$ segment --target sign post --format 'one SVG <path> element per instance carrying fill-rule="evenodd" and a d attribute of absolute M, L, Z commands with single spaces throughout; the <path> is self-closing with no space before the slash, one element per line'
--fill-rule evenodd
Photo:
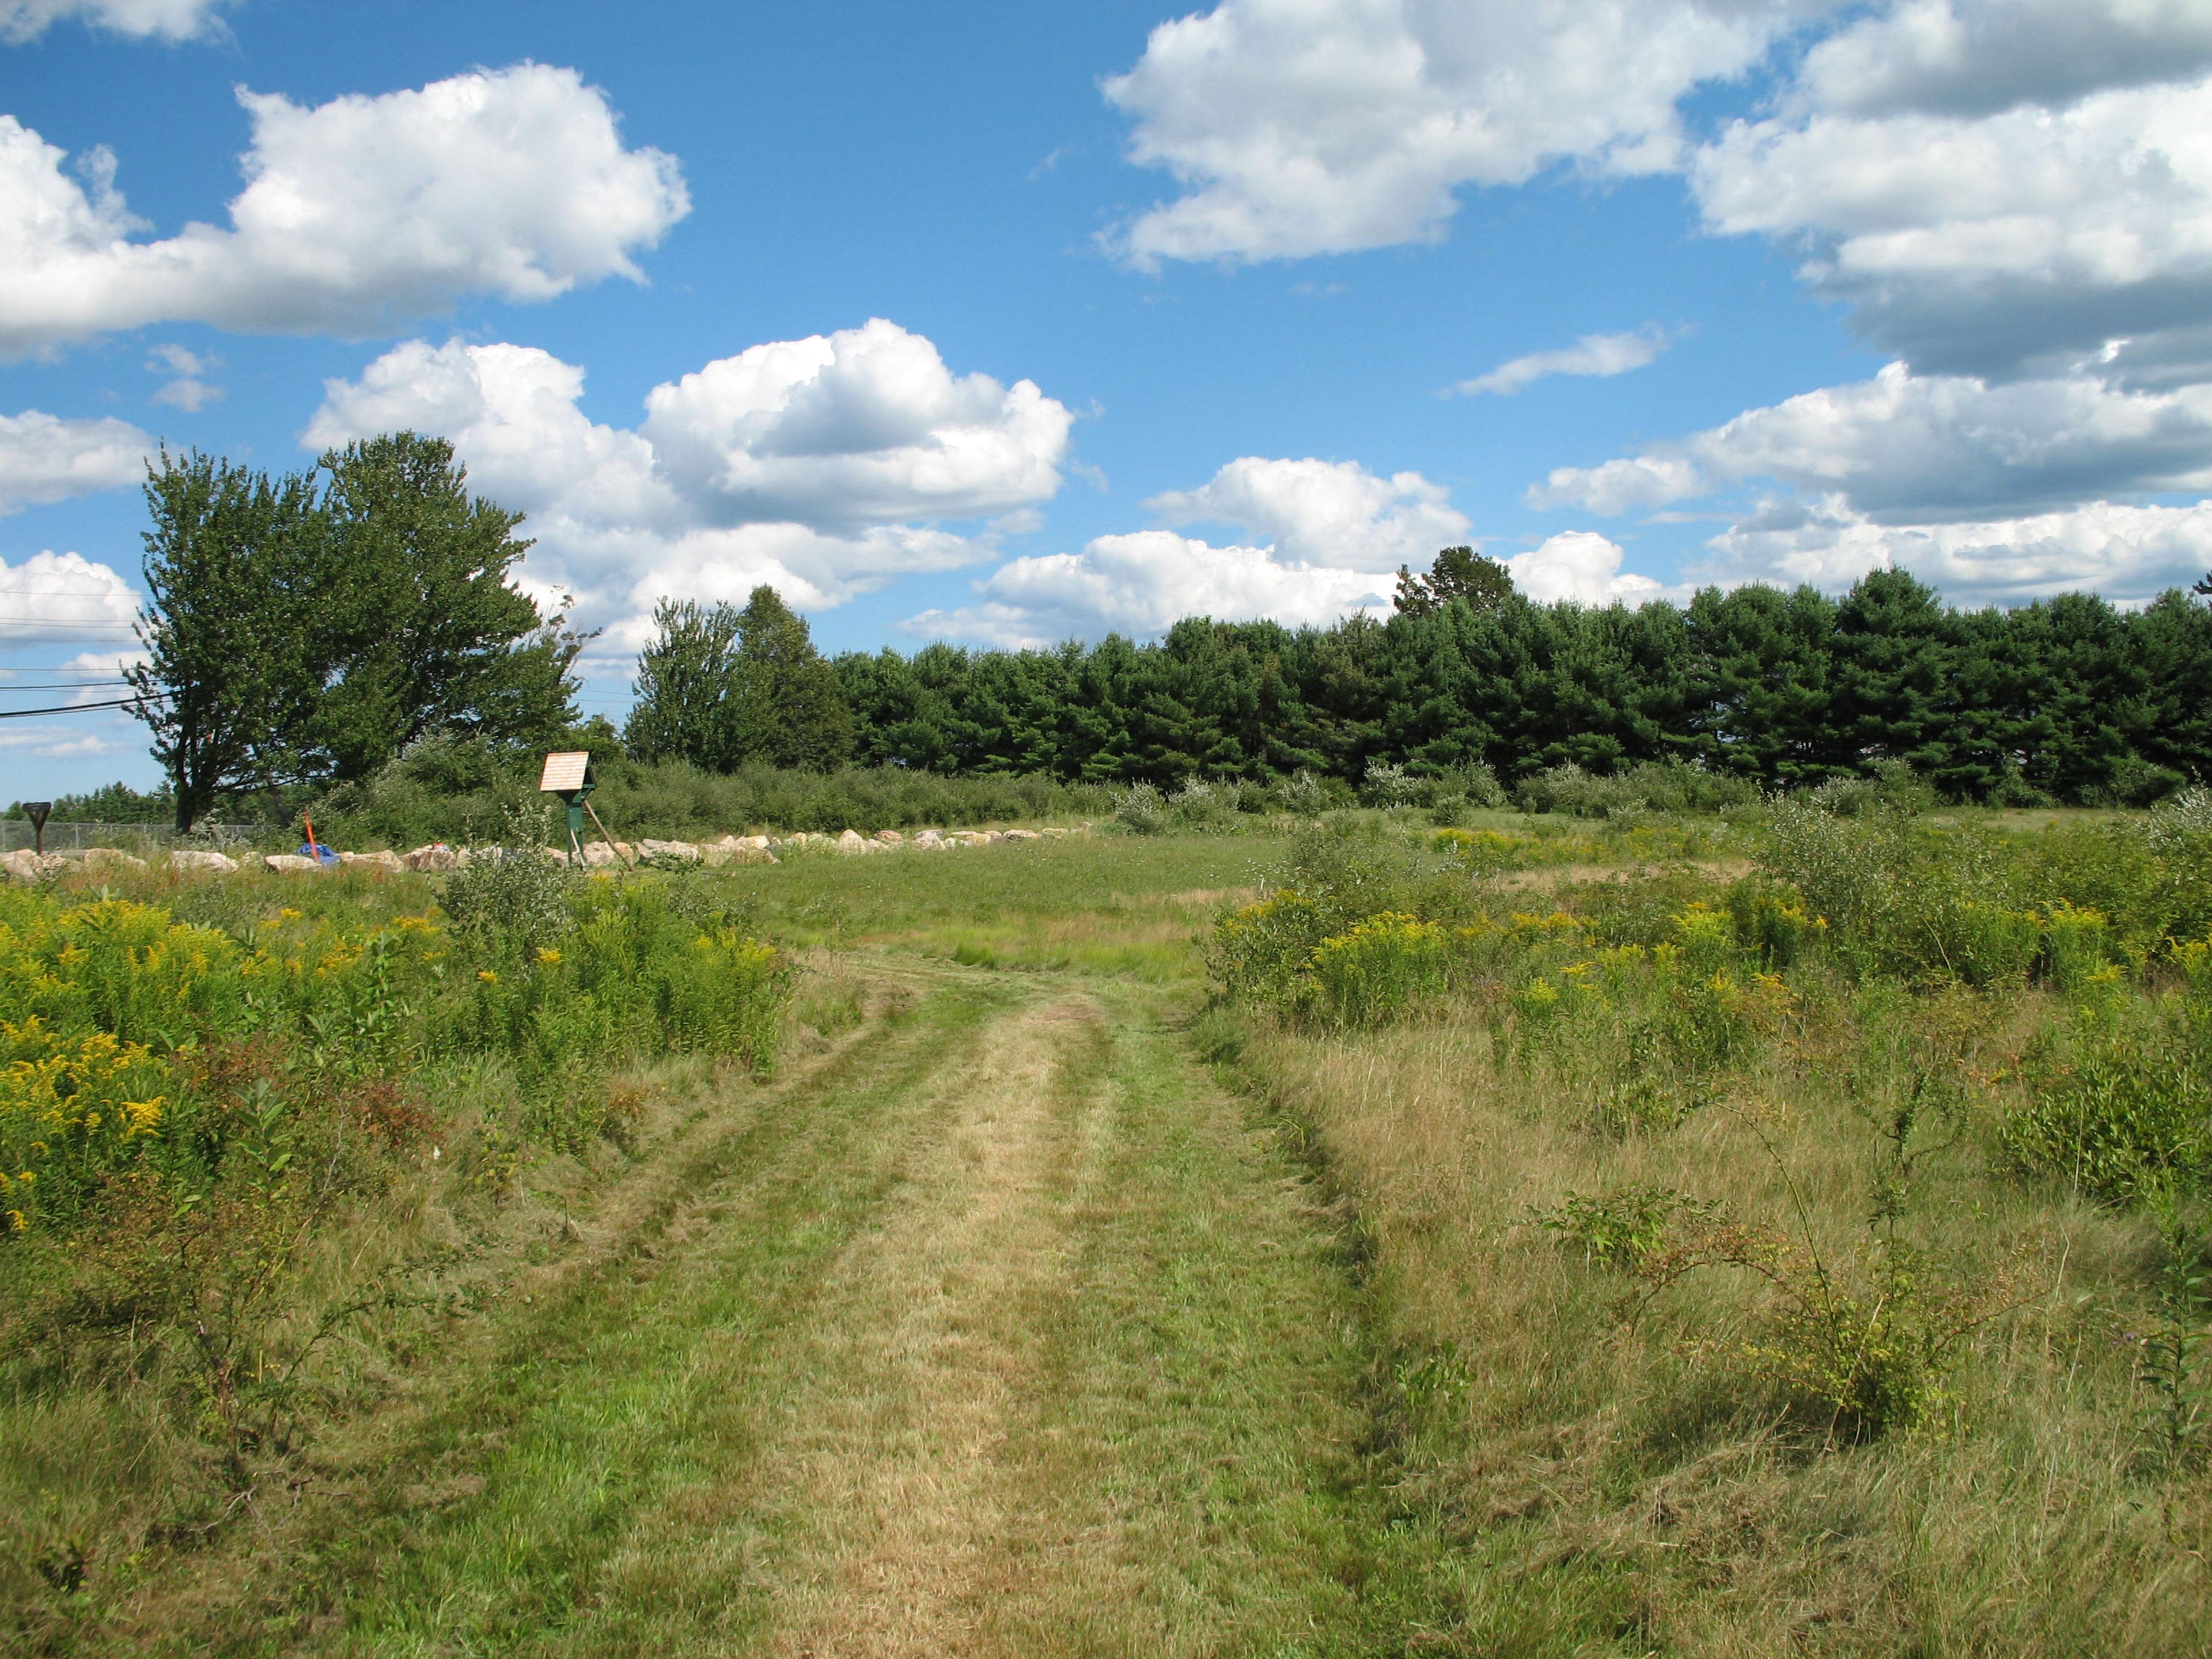
<path fill-rule="evenodd" d="M 34 825 L 35 849 L 38 854 L 43 856 L 43 831 L 52 810 L 52 803 L 48 801 L 24 803 L 24 811 Z"/>
<path fill-rule="evenodd" d="M 583 866 L 583 830 L 586 809 L 586 799 L 596 787 L 588 751 L 549 752 L 541 775 L 540 792 L 552 793 L 563 800 L 567 805 L 568 855 L 572 869 Z"/>

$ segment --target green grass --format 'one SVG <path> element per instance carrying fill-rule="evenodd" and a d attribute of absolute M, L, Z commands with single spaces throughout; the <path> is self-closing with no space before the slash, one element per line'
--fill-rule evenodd
<path fill-rule="evenodd" d="M 318 1362 L 313 1432 L 225 1482 L 185 1399 L 19 1366 L 0 1405 L 0 1631 L 25 1652 L 433 1654 L 2036 1655 L 2212 1652 L 2203 1560 L 2212 1544 L 2212 1459 L 2174 1424 L 2204 1396 L 2203 1361 L 2159 1395 L 2155 1341 L 2201 1356 L 2204 1311 L 2141 1202 L 2092 1203 L 2021 1164 L 2006 1126 L 2092 1040 L 2158 1059 L 2194 957 L 2138 953 L 2116 978 L 2030 963 L 1979 986 L 1936 978 L 1898 904 L 1866 906 L 1857 927 L 1907 930 L 1878 951 L 1802 924 L 1778 980 L 1733 930 L 1730 888 L 1769 847 L 1757 825 L 1589 823 L 1474 860 L 1401 816 L 1368 813 L 1298 848 L 1328 933 L 1385 910 L 1432 918 L 1445 968 L 1376 1003 L 1375 1030 L 1321 1023 L 1316 1004 L 1206 1007 L 1210 927 L 1295 850 L 1275 836 L 1109 836 L 928 854 L 816 857 L 674 878 L 684 904 L 793 945 L 804 968 L 773 1080 L 697 1057 L 620 1073 L 631 1134 L 577 1156 L 420 1169 L 325 1239 L 310 1288 L 393 1290 Z M 2148 941 L 2202 882 L 2181 854 L 2142 854 L 2127 820 L 2027 824 L 1982 815 L 1886 854 L 1895 892 L 1949 892 L 2050 925 L 2056 896 L 2160 905 L 2113 933 Z M 1818 1251 L 1846 1291 L 1936 1318 L 1942 1297 L 1990 1291 L 1994 1316 L 1899 1383 L 1892 1419 L 1845 1423 L 1785 1362 L 1808 1339 L 1777 1317 L 1787 1291 L 1715 1218 Z M 431 889 L 349 879 L 194 889 L 194 902 L 258 915 L 289 891 L 322 927 Z M 495 1064 L 453 1075 L 441 1121 L 459 1124 L 508 1085 Z M 1766 927 L 1789 907 L 1771 873 L 1741 890 Z M 1713 1261 L 1668 1277 L 1667 1251 L 1693 1245 Z"/>
<path fill-rule="evenodd" d="M 969 965 L 1029 970 L 1061 969 L 1162 981 L 1188 977 L 1199 969 L 1195 943 L 1225 901 L 1254 887 L 1282 854 L 1283 842 L 1273 836 L 1140 837 L 1103 836 L 928 854 L 911 852 L 853 857 L 825 854 L 790 855 L 779 866 L 732 869 L 696 877 L 750 902 L 768 930 L 799 942 L 842 950 L 893 950 L 945 957 Z"/>

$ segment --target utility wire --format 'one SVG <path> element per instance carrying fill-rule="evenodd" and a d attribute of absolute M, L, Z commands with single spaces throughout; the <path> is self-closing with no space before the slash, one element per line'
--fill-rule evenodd
<path fill-rule="evenodd" d="M 26 709 L 0 710 L 0 719 L 17 718 L 70 714 L 111 708 L 138 706 L 149 700 L 142 696 L 125 699 Z"/>

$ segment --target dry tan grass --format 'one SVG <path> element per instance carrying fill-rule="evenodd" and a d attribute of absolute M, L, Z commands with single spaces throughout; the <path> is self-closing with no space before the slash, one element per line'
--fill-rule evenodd
<path fill-rule="evenodd" d="M 1655 1297 L 1579 1256 L 1531 1222 L 1535 1210 L 1634 1182 L 1677 1188 L 1812 1242 L 1839 1264 L 1866 1246 L 1874 1124 L 1850 1106 L 1844 1066 L 1866 1034 L 1832 1011 L 1800 1022 L 1708 1106 L 1673 1131 L 1618 1138 L 1592 1131 L 1594 1076 L 1570 1066 L 1506 1064 L 1484 1021 L 1468 1016 L 1351 1040 L 1259 1030 L 1243 1061 L 1280 1106 L 1317 1133 L 1370 1238 L 1378 1311 L 1401 1353 L 1431 1364 L 1412 1385 L 1407 1490 L 1461 1519 L 1488 1568 L 1466 1591 L 1472 1609 L 1527 1575 L 1589 1572 L 1592 1583 L 1626 1584 L 1607 1604 L 1656 1650 L 1687 1655 L 1931 1652 L 2171 1654 L 2212 1648 L 2211 1492 L 2202 1474 L 2173 1488 L 2144 1481 L 2130 1330 L 2142 1319 L 2144 1223 L 2051 1200 L 1992 1168 L 1984 1103 L 1955 1147 L 1929 1166 L 1912 1221 L 1944 1273 L 1964 1285 L 2014 1272 L 2021 1307 L 1969 1339 L 1942 1420 L 1866 1447 L 1823 1453 L 1776 1418 L 1729 1357 L 1753 1328 L 1768 1294 L 1746 1273 L 1708 1271 Z M 1914 1016 L 1953 1030 L 1969 1073 L 1998 1072 L 2041 1014 L 2035 1000 L 1961 996 Z"/>
<path fill-rule="evenodd" d="M 811 1399 L 767 1462 L 767 1484 L 789 1491 L 802 1523 L 778 1574 L 775 1652 L 797 1655 L 966 1656 L 1007 1651 L 990 1635 L 995 1609 L 1022 1589 L 1020 1564 L 1006 1551 L 1008 1516 L 1024 1496 L 1025 1449 L 1011 1435 L 1021 1396 L 1038 1385 L 1043 1333 L 1033 1321 L 1040 1304 L 1065 1287 L 1066 1219 L 1051 1200 L 1083 1139 L 1082 1114 L 1067 1115 L 1066 1096 L 1085 1087 L 1098 1042 L 1099 1009 L 1085 998 L 1059 998 L 1000 1024 L 967 1065 L 940 1084 L 959 1106 L 942 1139 L 920 1151 L 884 1225 L 841 1261 L 811 1337 L 811 1361 L 837 1384 Z"/>

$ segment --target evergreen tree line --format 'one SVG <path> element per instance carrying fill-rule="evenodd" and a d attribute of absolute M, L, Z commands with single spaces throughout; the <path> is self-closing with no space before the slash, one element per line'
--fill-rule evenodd
<path fill-rule="evenodd" d="M 1066 781 L 1171 784 L 1190 777 L 1267 780 L 1305 769 L 1357 783 L 1376 761 L 1434 776 L 1486 765 L 1508 783 L 1569 762 L 1601 775 L 1644 762 L 1680 762 L 1772 787 L 1800 787 L 1901 762 L 1954 799 L 2136 804 L 2212 775 L 2212 608 L 2177 590 L 2133 612 L 2075 593 L 2011 610 L 1959 611 L 1904 571 L 1874 571 L 1841 597 L 1752 586 L 1634 609 L 1535 603 L 1512 589 L 1502 567 L 1465 549 L 1447 549 L 1425 575 L 1401 571 L 1395 614 L 1313 629 L 1188 618 L 1149 645 L 1116 636 L 1042 650 L 971 650 L 948 645 L 821 659 L 799 619 L 765 586 L 743 608 L 665 604 L 638 670 L 639 700 L 623 734 L 633 756 L 727 772 L 746 764 L 891 766 L 942 774 L 1039 774 Z"/>
<path fill-rule="evenodd" d="M 499 746 L 540 745 L 574 726 L 573 661 L 583 641 L 508 583 L 514 565 L 531 544 L 513 534 L 522 516 L 471 494 L 447 441 L 403 431 L 329 451 L 309 471 L 276 477 L 214 457 L 163 453 L 148 469 L 144 575 L 149 599 L 138 627 L 146 661 L 130 674 L 182 830 L 227 798 L 316 790 L 371 775 L 430 732 L 473 736 Z"/>

